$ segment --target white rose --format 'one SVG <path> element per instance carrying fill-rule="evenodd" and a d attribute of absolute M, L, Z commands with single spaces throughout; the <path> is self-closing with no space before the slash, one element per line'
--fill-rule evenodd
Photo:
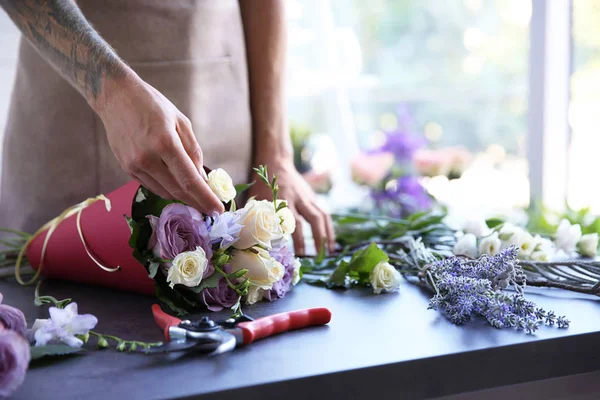
<path fill-rule="evenodd" d="M 285 270 L 282 264 L 273 259 L 267 251 L 260 248 L 256 247 L 249 250 L 233 251 L 230 263 L 233 272 L 243 269 L 249 270 L 246 276 L 254 286 L 257 286 L 263 289 L 271 289 L 274 283 L 278 281 L 283 277 Z"/>
<path fill-rule="evenodd" d="M 181 253 L 177 255 L 173 261 L 171 266 L 168 271 L 167 280 L 170 283 L 170 287 L 173 288 L 175 284 L 181 284 L 188 287 L 195 287 L 199 285 L 208 266 L 208 260 L 205 252 L 201 247 L 197 247 L 196 250 Z"/>
<path fill-rule="evenodd" d="M 487 225 L 484 219 L 478 218 L 480 219 L 471 219 L 467 220 L 463 227 L 462 231 L 465 233 L 471 233 L 479 238 L 486 236 L 490 233 L 490 229 Z"/>
<path fill-rule="evenodd" d="M 587 257 L 595 257 L 597 253 L 598 243 L 599 238 L 597 233 L 587 234 L 582 236 L 578 242 L 577 247 L 581 255 Z"/>
<path fill-rule="evenodd" d="M 293 275 L 292 284 L 295 285 L 300 281 L 300 270 L 301 264 L 299 259 L 295 258 L 294 261 L 294 266 Z"/>
<path fill-rule="evenodd" d="M 580 225 L 576 224 L 572 226 L 569 221 L 565 219 L 562 219 L 557 229 L 554 242 L 557 248 L 563 250 L 565 253 L 570 254 L 574 252 L 576 248 L 578 242 L 582 235 Z"/>
<path fill-rule="evenodd" d="M 256 245 L 269 249 L 271 248 L 271 242 L 283 237 L 283 231 L 279 217 L 275 212 L 273 203 L 265 200 L 258 201 L 252 200 L 247 203 L 245 207 L 237 212 L 240 216 L 239 223 L 243 225 L 239 240 L 232 245 L 238 249 L 247 249 Z"/>
<path fill-rule="evenodd" d="M 516 228 L 516 229 L 511 235 L 507 236 L 507 239 L 502 241 L 502 249 L 507 248 L 511 246 L 515 246 L 519 249 L 518 256 L 521 259 L 529 257 L 535 249 L 536 245 L 535 241 L 532 235 L 526 231 L 520 228 Z M 502 237 L 502 234 L 499 236 Z"/>
<path fill-rule="evenodd" d="M 250 285 L 246 298 L 245 303 L 249 305 L 251 305 L 259 301 L 263 298 L 264 294 L 264 289 L 263 289 L 259 287 L 260 286 Z"/>
<path fill-rule="evenodd" d="M 472 233 L 467 233 L 458 239 L 453 249 L 453 254 L 458 255 L 467 256 L 472 258 L 476 258 L 478 254 L 477 243 L 477 238 Z"/>
<path fill-rule="evenodd" d="M 390 264 L 382 261 L 375 266 L 371 274 L 371 285 L 375 294 L 380 294 L 382 291 L 391 292 L 398 290 L 401 278 L 401 274 Z"/>
<path fill-rule="evenodd" d="M 289 235 L 294 232 L 296 227 L 296 223 L 294 215 L 292 211 L 288 207 L 284 207 L 277 212 L 277 215 L 280 219 L 281 227 L 284 235 Z"/>
<path fill-rule="evenodd" d="M 495 232 L 490 235 L 482 239 L 479 245 L 479 255 L 486 254 L 492 256 L 496 255 L 500 251 L 502 243 L 499 237 L 498 232 Z"/>
<path fill-rule="evenodd" d="M 208 175 L 208 184 L 213 192 L 222 202 L 227 203 L 233 199 L 234 199 L 236 195 L 236 191 L 231 178 L 227 172 L 223 169 L 219 168 L 211 171 Z"/>

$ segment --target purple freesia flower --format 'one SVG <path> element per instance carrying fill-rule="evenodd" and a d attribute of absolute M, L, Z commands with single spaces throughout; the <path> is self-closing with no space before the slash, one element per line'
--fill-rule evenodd
<path fill-rule="evenodd" d="M 29 344 L 24 337 L 15 331 L 7 330 L 0 328 L 0 398 L 9 397 L 23 383 L 30 359 L 30 351 Z"/>
<path fill-rule="evenodd" d="M 239 296 L 235 290 L 229 286 L 225 278 L 221 277 L 216 287 L 206 289 L 202 291 L 202 299 L 208 310 L 215 312 L 221 311 L 225 308 L 230 308 L 234 306 L 237 301 Z M 225 273 L 230 273 L 232 268 L 228 265 L 225 265 L 223 269 Z"/>
<path fill-rule="evenodd" d="M 208 228 L 210 243 L 214 244 L 218 243 L 221 249 L 227 248 L 239 239 L 240 233 L 243 225 L 239 223 L 240 219 L 240 215 L 233 212 L 226 212 L 222 214 L 214 214 L 212 217 L 212 225 Z"/>
<path fill-rule="evenodd" d="M 210 260 L 213 254 L 210 242 L 209 234 L 207 226 L 203 216 L 200 212 L 191 207 L 178 203 L 174 203 L 165 207 L 158 218 L 151 215 L 147 216 L 153 229 L 152 235 L 149 241 L 148 246 L 156 257 L 171 260 L 175 258 L 180 253 L 188 251 L 194 251 L 197 247 L 201 247 L 205 252 L 208 259 Z M 204 273 L 204 277 L 210 276 L 215 270 L 211 263 Z"/>
<path fill-rule="evenodd" d="M 284 266 L 285 272 L 282 278 L 278 281 L 274 283 L 272 288 L 264 292 L 264 298 L 270 301 L 273 301 L 284 297 L 291 289 L 293 285 L 293 280 L 295 265 L 295 258 L 291 249 L 284 244 L 282 244 L 273 247 L 269 253 L 273 258 Z"/>
<path fill-rule="evenodd" d="M 408 215 L 416 212 L 430 209 L 432 205 L 432 200 L 418 180 L 416 176 L 403 176 L 388 184 L 385 189 L 372 191 L 371 196 L 375 202 L 377 208 L 393 216 L 398 217 Z"/>
<path fill-rule="evenodd" d="M 0 304 L 0 326 L 4 326 L 4 328 L 8 330 L 12 330 L 24 336 L 27 329 L 27 326 L 24 314 L 19 310 L 13 307 L 4 304 Z"/>

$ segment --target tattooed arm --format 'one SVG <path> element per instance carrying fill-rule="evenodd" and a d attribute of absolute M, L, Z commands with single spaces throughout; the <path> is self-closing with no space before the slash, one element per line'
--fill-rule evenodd
<path fill-rule="evenodd" d="M 204 212 L 223 211 L 223 205 L 211 191 L 202 175 L 202 152 L 192 130 L 190 121 L 164 96 L 137 76 L 91 26 L 73 0 L 0 0 L 0 5 L 41 55 L 47 61 L 80 92 L 103 121 L 111 148 L 122 168 L 130 175 L 152 191 L 164 197 L 182 200 Z"/>

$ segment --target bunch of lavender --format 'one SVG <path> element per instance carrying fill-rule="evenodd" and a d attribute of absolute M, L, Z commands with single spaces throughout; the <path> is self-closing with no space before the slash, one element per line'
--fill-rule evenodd
<path fill-rule="evenodd" d="M 523 290 L 526 284 L 525 275 L 517 262 L 518 247 L 512 246 L 491 257 L 485 255 L 476 260 L 464 260 L 454 257 L 437 262 L 426 270 L 428 284 L 437 292 L 430 301 L 429 308 L 443 311 L 454 324 L 461 324 L 470 320 L 473 314 L 480 315 L 486 319 L 489 324 L 497 328 L 515 328 L 532 334 L 543 324 L 556 325 L 560 328 L 567 328 L 570 322 L 564 317 L 556 317 L 554 312 L 544 310 L 525 298 Z M 513 287 L 517 293 L 507 294 L 502 291 L 509 287 Z"/>

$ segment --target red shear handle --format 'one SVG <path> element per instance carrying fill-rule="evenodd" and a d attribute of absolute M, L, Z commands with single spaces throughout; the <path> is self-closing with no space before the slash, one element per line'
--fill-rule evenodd
<path fill-rule="evenodd" d="M 167 314 L 163 312 L 158 304 L 154 304 L 152 307 L 152 311 L 155 321 L 160 328 L 163 329 L 165 338 L 168 341 L 170 341 L 169 332 L 169 327 L 173 326 L 177 326 L 182 321 L 177 318 Z"/>
<path fill-rule="evenodd" d="M 252 321 L 240 323 L 238 326 L 243 332 L 244 344 L 249 344 L 259 339 L 267 337 L 288 331 L 313 326 L 324 325 L 330 322 L 331 318 L 331 313 L 329 309 L 325 308 L 313 308 L 283 313 L 265 317 Z"/>

